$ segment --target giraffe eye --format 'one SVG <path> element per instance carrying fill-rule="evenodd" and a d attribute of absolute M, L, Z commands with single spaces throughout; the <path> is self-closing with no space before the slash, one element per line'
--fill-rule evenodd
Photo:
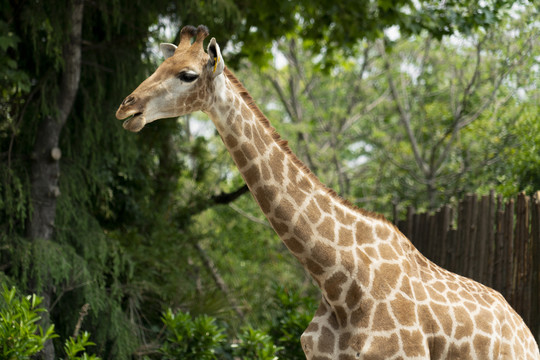
<path fill-rule="evenodd" d="M 178 77 L 181 81 L 189 83 L 195 81 L 199 76 L 198 74 L 190 72 L 184 71 L 183 71 L 178 74 Z"/>

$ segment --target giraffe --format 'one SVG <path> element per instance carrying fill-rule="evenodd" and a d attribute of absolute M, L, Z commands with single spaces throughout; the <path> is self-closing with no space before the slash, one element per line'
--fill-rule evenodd
<path fill-rule="evenodd" d="M 182 27 L 179 45 L 161 44 L 161 50 L 166 58 L 153 74 L 139 85 L 122 103 L 116 113 L 117 119 L 124 120 L 123 127 L 136 133 L 148 123 L 163 118 L 175 117 L 201 110 L 210 117 L 256 201 L 275 231 L 290 251 L 307 270 L 321 289 L 322 299 L 313 319 L 299 341 L 308 360 L 396 359 L 540 359 L 538 347 L 532 334 L 523 321 L 499 293 L 474 281 L 449 272 L 426 259 L 399 230 L 381 216 L 355 207 L 322 184 L 317 178 L 291 151 L 253 101 L 248 92 L 225 65 L 215 38 L 211 39 L 205 53 L 202 43 L 209 33 L 204 25 Z"/>

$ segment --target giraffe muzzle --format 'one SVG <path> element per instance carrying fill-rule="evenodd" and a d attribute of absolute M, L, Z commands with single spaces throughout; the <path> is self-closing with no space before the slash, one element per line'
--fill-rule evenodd
<path fill-rule="evenodd" d="M 140 131 L 146 124 L 145 117 L 143 112 L 137 104 L 136 97 L 131 95 L 124 100 L 118 109 L 116 113 L 116 118 L 120 120 L 124 120 L 123 125 L 124 129 L 134 132 Z"/>
<path fill-rule="evenodd" d="M 125 120 L 124 119 L 123 125 L 122 125 L 124 129 L 134 132 L 138 132 L 139 131 L 144 127 L 146 123 L 143 113 L 136 113 L 130 117 Z"/>
<path fill-rule="evenodd" d="M 146 120 L 143 112 L 136 108 L 129 109 L 129 105 L 134 103 L 134 99 L 127 98 L 122 103 L 116 112 L 116 118 L 119 120 L 124 120 L 124 123 L 122 125 L 125 129 L 130 131 L 137 132 L 141 130 L 146 124 Z"/>

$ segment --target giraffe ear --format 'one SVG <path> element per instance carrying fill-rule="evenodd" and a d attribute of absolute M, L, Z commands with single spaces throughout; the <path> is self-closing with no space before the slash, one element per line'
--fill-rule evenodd
<path fill-rule="evenodd" d="M 166 59 L 170 57 L 173 56 L 174 53 L 177 47 L 176 45 L 169 43 L 161 43 L 160 45 L 160 49 L 163 54 L 165 56 L 165 60 Z"/>
<path fill-rule="evenodd" d="M 208 65 L 211 69 L 214 78 L 222 73 L 224 68 L 224 64 L 223 59 L 221 55 L 220 48 L 215 39 L 216 38 L 212 38 L 209 43 L 207 50 L 208 54 L 210 58 Z"/>

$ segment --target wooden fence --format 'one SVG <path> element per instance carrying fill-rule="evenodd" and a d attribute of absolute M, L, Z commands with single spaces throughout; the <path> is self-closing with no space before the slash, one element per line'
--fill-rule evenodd
<path fill-rule="evenodd" d="M 480 197 L 469 195 L 459 203 L 457 211 L 449 206 L 444 206 L 433 214 L 423 213 L 416 214 L 413 208 L 408 208 L 405 220 L 397 220 L 396 225 L 425 256 L 437 264 L 453 272 L 476 280 L 502 293 L 512 306 L 523 318 L 536 337 L 540 339 L 540 190 L 531 198 L 523 194 L 504 202 L 501 196 L 496 196 L 493 192 L 489 195 Z"/>

